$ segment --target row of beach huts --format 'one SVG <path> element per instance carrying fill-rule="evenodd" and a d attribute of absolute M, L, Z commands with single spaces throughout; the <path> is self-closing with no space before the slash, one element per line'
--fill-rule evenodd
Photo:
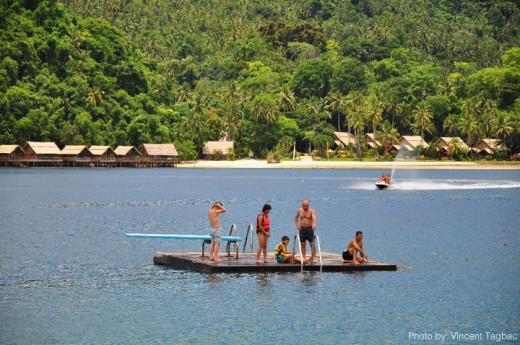
<path fill-rule="evenodd" d="M 179 156 L 175 147 L 173 144 L 144 144 L 138 149 L 133 146 L 118 146 L 115 150 L 108 146 L 92 146 L 88 147 L 81 145 L 67 145 L 61 149 L 53 142 L 42 142 L 28 141 L 23 146 L 17 145 L 0 145 L 0 164 L 3 166 L 61 166 L 80 167 L 84 166 L 97 167 L 119 166 L 120 167 L 145 167 L 164 166 L 175 167 L 179 160 Z"/>
<path fill-rule="evenodd" d="M 480 156 L 493 156 L 499 151 L 507 150 L 505 146 L 497 139 L 488 138 L 479 140 L 471 149 L 460 137 L 441 137 L 434 143 L 438 150 L 444 153 L 448 153 L 450 149 L 453 149 L 454 143 L 469 153 L 473 153 Z M 406 135 L 399 138 L 398 144 L 391 145 L 389 148 L 390 151 L 405 151 L 413 152 L 417 147 L 428 148 L 431 146 L 420 136 L 406 136 Z M 336 143 L 338 145 L 348 146 L 350 144 L 355 144 L 356 138 L 353 134 L 345 132 L 334 132 Z M 365 133 L 364 138 L 365 143 L 369 148 L 373 148 L 385 145 L 376 139 L 373 133 Z"/>
<path fill-rule="evenodd" d="M 27 141 L 23 146 L 17 145 L 0 145 L 0 166 L 18 166 L 22 167 L 37 166 L 93 167 L 175 167 L 180 161 L 179 155 L 173 143 L 161 144 L 144 144 L 138 148 L 131 146 L 119 146 L 114 149 L 109 146 L 100 146 L 94 145 L 89 147 L 82 145 L 67 145 L 60 149 L 55 142 L 45 142 Z M 213 155 L 218 151 L 221 159 L 227 158 L 229 148 L 233 148 L 234 141 L 211 141 L 205 143 L 203 153 L 206 159 L 213 159 Z"/>
<path fill-rule="evenodd" d="M 103 146 L 65 145 L 62 150 L 53 142 L 45 142 L 27 141 L 23 146 L 17 145 L 0 145 L 0 166 L 54 166 L 87 167 L 175 167 L 180 161 L 179 155 L 173 143 L 163 144 L 144 144 L 138 148 L 131 146 L 119 146 L 113 150 L 110 146 Z M 470 148 L 459 138 L 455 138 L 461 147 L 478 155 L 493 155 L 498 151 L 507 149 L 496 139 L 482 139 L 474 147 Z M 206 159 L 213 159 L 214 154 L 218 151 L 220 159 L 227 159 L 228 153 L 234 146 L 234 142 L 230 140 L 207 141 L 202 152 Z M 416 147 L 428 148 L 429 144 L 419 136 L 402 136 L 397 144 L 393 145 L 388 149 L 399 151 L 403 150 L 412 152 Z M 340 147 L 355 143 L 355 138 L 352 134 L 344 132 L 335 132 L 336 144 Z M 450 145 L 454 139 L 450 137 L 442 137 L 435 144 L 441 151 L 449 153 Z M 365 144 L 372 148 L 383 145 L 368 132 L 365 136 Z"/>

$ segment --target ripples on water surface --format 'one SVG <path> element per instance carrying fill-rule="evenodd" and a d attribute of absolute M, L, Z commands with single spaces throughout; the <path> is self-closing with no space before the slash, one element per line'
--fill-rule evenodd
<path fill-rule="evenodd" d="M 393 190 L 377 191 L 373 184 L 380 172 L 371 170 L 251 170 L 120 169 L 0 169 L 0 259 L 0 343 L 31 344 L 196 344 L 200 343 L 243 344 L 275 342 L 329 344 L 349 343 L 370 344 L 396 344 L 421 342 L 409 339 L 409 333 L 494 332 L 519 333 L 520 281 L 519 269 L 520 173 L 516 171 L 399 171 Z M 200 251 L 199 242 L 124 238 L 123 232 L 192 233 L 204 235 L 207 231 L 206 212 L 211 202 L 221 199 L 229 210 L 222 218 L 226 230 L 234 222 L 242 233 L 266 201 L 272 205 L 273 238 L 269 245 L 271 250 L 283 234 L 294 234 L 293 218 L 302 198 L 310 198 L 317 213 L 323 250 L 339 253 L 357 229 L 365 232 L 365 246 L 370 257 L 400 265 L 397 272 L 274 274 L 221 274 L 209 275 L 154 266 L 152 262 L 153 251 Z"/>

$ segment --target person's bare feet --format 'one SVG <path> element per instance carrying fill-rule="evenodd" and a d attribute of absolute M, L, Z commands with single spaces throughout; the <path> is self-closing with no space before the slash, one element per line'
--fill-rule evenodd
<path fill-rule="evenodd" d="M 257 264 L 261 264 L 263 262 L 261 260 L 257 260 L 256 262 Z"/>
<path fill-rule="evenodd" d="M 268 260 L 264 260 L 264 263 L 269 263 L 269 261 Z"/>
<path fill-rule="evenodd" d="M 212 261 L 217 262 L 223 261 L 221 259 L 217 257 L 218 258 L 214 258 L 214 260 Z"/>

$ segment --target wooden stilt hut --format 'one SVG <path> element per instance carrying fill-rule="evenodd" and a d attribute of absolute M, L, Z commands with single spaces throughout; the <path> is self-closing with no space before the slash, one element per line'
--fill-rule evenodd
<path fill-rule="evenodd" d="M 92 154 L 92 163 L 96 166 L 101 166 L 106 167 L 111 166 L 115 166 L 116 161 L 115 157 L 115 153 L 113 149 L 109 146 L 94 146 L 94 145 L 89 148 L 89 150 Z"/>
<path fill-rule="evenodd" d="M 118 146 L 115 150 L 116 164 L 119 166 L 138 166 L 141 162 L 142 154 L 133 146 Z"/>
<path fill-rule="evenodd" d="M 0 163 L 4 166 L 11 166 L 20 165 L 20 162 L 23 160 L 25 153 L 22 148 L 18 145 L 0 145 Z"/>
<path fill-rule="evenodd" d="M 142 161 L 145 166 L 154 167 L 175 167 L 179 160 L 179 156 L 176 149 L 174 145 L 170 143 L 171 144 L 143 144 L 142 148 L 139 150 L 143 156 Z"/>
<path fill-rule="evenodd" d="M 33 166 L 57 166 L 61 165 L 62 161 L 61 152 L 57 145 L 53 142 L 41 142 L 27 141 L 23 147 L 25 154 L 23 161 L 25 164 Z"/>
<path fill-rule="evenodd" d="M 88 166 L 92 161 L 93 155 L 86 146 L 80 145 L 66 145 L 61 151 L 64 166 L 73 166 L 71 167 L 80 166 Z"/>

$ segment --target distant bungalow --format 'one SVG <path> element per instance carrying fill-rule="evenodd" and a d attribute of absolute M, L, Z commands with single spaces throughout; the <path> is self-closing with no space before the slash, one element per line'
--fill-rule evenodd
<path fill-rule="evenodd" d="M 61 150 L 61 154 L 64 166 L 69 166 L 69 165 L 73 167 L 78 165 L 83 166 L 90 164 L 92 160 L 92 156 L 93 156 L 91 152 L 86 146 L 82 145 L 67 145 Z"/>
<path fill-rule="evenodd" d="M 136 166 L 141 160 L 142 154 L 133 146 L 119 146 L 115 149 L 116 161 L 117 166 Z"/>
<path fill-rule="evenodd" d="M 374 133 L 366 133 L 365 136 L 364 135 L 366 145 L 372 149 L 373 149 L 382 145 L 380 141 L 376 140 Z"/>
<path fill-rule="evenodd" d="M 346 132 L 334 132 L 335 142 L 338 146 L 342 146 L 346 147 L 351 144 L 355 144 L 356 142 L 356 138 L 353 134 Z"/>
<path fill-rule="evenodd" d="M 493 139 L 488 138 L 484 139 L 481 139 L 471 150 L 476 153 L 479 154 L 484 154 L 493 155 L 498 151 L 506 150 L 506 147 L 500 143 L 501 142 L 497 139 Z"/>
<path fill-rule="evenodd" d="M 234 141 L 220 140 L 222 141 L 209 141 L 205 143 L 203 150 L 203 154 L 206 160 L 214 160 L 216 152 L 220 152 L 220 160 L 227 160 L 229 156 L 229 150 L 234 148 Z"/>
<path fill-rule="evenodd" d="M 398 151 L 402 149 L 408 151 L 414 151 L 417 147 L 428 148 L 429 148 L 429 144 L 420 136 L 402 136 L 399 140 L 398 144 L 391 146 L 393 147 L 390 148 Z"/>
<path fill-rule="evenodd" d="M 41 142 L 27 141 L 23 147 L 23 151 L 25 152 L 24 160 L 27 164 L 31 163 L 32 166 L 39 165 L 54 165 L 62 162 L 61 152 L 57 145 L 53 142 Z"/>
<path fill-rule="evenodd" d="M 0 145 L 0 162 L 2 162 L 4 166 L 6 166 L 14 164 L 19 164 L 19 163 L 24 157 L 25 153 L 22 148 L 18 145 Z"/>
<path fill-rule="evenodd" d="M 172 143 L 168 144 L 143 144 L 142 148 L 139 150 L 143 156 L 142 160 L 145 166 L 171 166 L 175 167 L 179 160 L 179 156 L 175 147 Z"/>
<path fill-rule="evenodd" d="M 98 146 L 94 145 L 89 148 L 89 150 L 92 154 L 92 162 L 97 166 L 107 166 L 115 164 L 115 153 L 113 149 L 109 146 Z"/>
<path fill-rule="evenodd" d="M 440 139 L 436 141 L 435 145 L 440 148 L 443 152 L 447 153 L 449 147 L 453 147 L 452 146 L 455 141 L 459 147 L 465 149 L 463 150 L 469 151 L 469 148 L 465 142 L 459 137 L 441 137 Z"/>

